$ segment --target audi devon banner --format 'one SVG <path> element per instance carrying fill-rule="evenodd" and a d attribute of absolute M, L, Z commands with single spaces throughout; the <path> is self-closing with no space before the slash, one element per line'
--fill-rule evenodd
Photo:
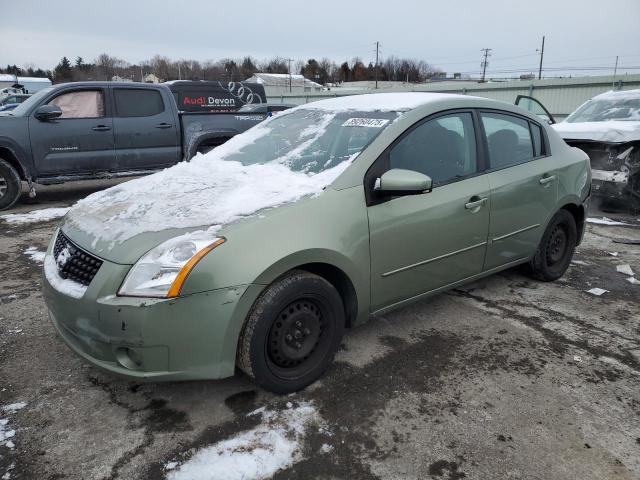
<path fill-rule="evenodd" d="M 263 86 L 255 83 L 209 81 L 205 82 L 195 81 L 178 81 L 172 83 L 170 87 L 176 99 L 180 111 L 195 112 L 201 111 L 212 112 L 233 112 L 246 104 L 267 102 Z"/>

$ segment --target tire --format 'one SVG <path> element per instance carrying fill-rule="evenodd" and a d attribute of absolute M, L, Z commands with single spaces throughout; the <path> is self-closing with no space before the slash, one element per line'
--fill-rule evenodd
<path fill-rule="evenodd" d="M 569 266 L 574 253 L 577 242 L 577 229 L 574 217 L 566 210 L 562 209 L 557 212 L 551 220 L 543 235 L 539 246 L 533 258 L 529 264 L 529 273 L 533 278 L 544 281 L 554 281 L 561 277 L 566 271 Z"/>
<path fill-rule="evenodd" d="M 0 210 L 8 209 L 16 203 L 21 194 L 21 181 L 18 172 L 6 161 L 0 158 Z"/>
<path fill-rule="evenodd" d="M 250 312 L 240 335 L 237 360 L 239 368 L 263 388 L 274 393 L 285 394 L 300 390 L 312 383 L 322 375 L 331 362 L 343 336 L 345 325 L 345 313 L 342 300 L 336 289 L 325 279 L 304 271 L 296 270 L 272 283 L 256 301 Z"/>

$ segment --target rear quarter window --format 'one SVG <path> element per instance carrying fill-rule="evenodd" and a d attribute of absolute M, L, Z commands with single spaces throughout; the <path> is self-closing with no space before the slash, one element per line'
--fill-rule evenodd
<path fill-rule="evenodd" d="M 157 90 L 134 89 L 123 89 L 119 88 L 113 90 L 116 109 L 116 113 L 118 117 L 144 117 L 153 116 L 164 112 L 164 104 L 161 94 Z"/>

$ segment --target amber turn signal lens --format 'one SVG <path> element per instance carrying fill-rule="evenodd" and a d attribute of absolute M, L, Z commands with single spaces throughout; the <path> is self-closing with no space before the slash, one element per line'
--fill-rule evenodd
<path fill-rule="evenodd" d="M 208 253 L 222 244 L 225 243 L 226 239 L 220 238 L 210 245 L 204 248 L 194 255 L 184 266 L 181 270 L 171 286 L 170 290 L 167 294 L 167 298 L 174 298 L 180 295 L 183 285 L 190 273 L 202 258 L 208 254 Z"/>

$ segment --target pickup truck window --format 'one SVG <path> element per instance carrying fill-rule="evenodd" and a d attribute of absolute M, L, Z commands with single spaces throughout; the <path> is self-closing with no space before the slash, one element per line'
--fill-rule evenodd
<path fill-rule="evenodd" d="M 61 94 L 49 102 L 49 104 L 58 106 L 62 111 L 60 118 L 99 118 L 105 116 L 104 97 L 102 90 L 83 90 L 81 91 L 75 91 Z"/>
<path fill-rule="evenodd" d="M 153 90 L 125 88 L 117 88 L 113 90 L 114 94 L 116 109 L 116 115 L 119 117 L 142 117 L 153 116 L 161 113 L 165 111 L 163 100 L 160 92 Z"/>

